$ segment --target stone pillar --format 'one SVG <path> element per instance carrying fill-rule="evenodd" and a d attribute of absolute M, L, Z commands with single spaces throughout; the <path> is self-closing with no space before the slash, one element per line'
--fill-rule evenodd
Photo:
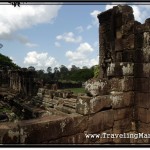
<path fill-rule="evenodd" d="M 110 85 L 110 97 L 112 102 L 112 106 L 114 117 L 113 133 L 122 133 L 135 132 L 135 128 L 133 128 L 133 124 L 135 124 L 134 119 L 134 114 L 133 116 L 134 108 L 134 71 L 136 58 L 135 57 L 136 50 L 135 43 L 135 34 L 134 32 L 135 24 L 132 7 L 126 5 L 122 6 L 120 5 L 114 7 L 98 15 L 100 26 L 100 31 L 99 35 L 100 39 L 100 73 L 101 71 L 100 78 L 107 78 Z M 114 139 L 114 142 L 119 143 L 125 142 L 130 143 L 129 139 Z"/>
<path fill-rule="evenodd" d="M 136 102 L 135 108 L 135 112 L 136 122 L 137 132 L 146 133 L 146 134 L 150 132 L 150 18 L 146 20 L 144 24 L 138 24 L 136 27 L 137 41 L 136 46 L 137 44 L 137 52 L 136 54 L 138 57 L 139 58 L 135 65 L 135 104 Z M 145 139 L 139 139 L 138 142 L 141 143 L 150 143 L 149 137 Z"/>

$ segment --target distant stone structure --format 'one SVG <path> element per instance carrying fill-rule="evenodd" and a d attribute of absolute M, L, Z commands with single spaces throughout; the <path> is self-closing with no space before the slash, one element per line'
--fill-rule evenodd
<path fill-rule="evenodd" d="M 34 77 L 35 79 L 35 71 L 26 70 L 22 69 L 24 70 L 19 70 L 9 71 L 8 75 L 10 79 L 10 89 L 15 90 L 15 91 L 28 96 L 32 96 L 34 92 L 35 86 Z"/>
<path fill-rule="evenodd" d="M 98 15 L 100 26 L 99 26 L 100 60 L 100 73 L 99 78 L 88 80 L 85 84 L 85 88 L 88 94 L 75 96 L 71 91 L 61 90 L 52 90 L 45 87 L 39 88 L 38 93 L 29 100 L 28 97 L 24 100 L 12 93 L 3 89 L 0 92 L 0 97 L 3 97 L 2 100 L 8 101 L 11 105 L 16 106 L 25 119 L 17 122 L 10 122 L 0 123 L 0 143 L 6 144 L 10 143 L 23 144 L 120 144 L 135 144 L 139 143 L 144 144 L 150 144 L 150 138 L 144 138 L 150 131 L 150 39 L 150 19 L 147 19 L 144 24 L 135 21 L 132 8 L 126 5 L 118 5 Z M 19 91 L 23 91 L 28 95 L 32 95 L 32 84 L 30 84 L 33 79 L 33 75 L 11 72 L 10 75 L 10 88 Z M 107 138 L 99 138 L 91 134 L 102 134 Z M 139 138 L 134 137 L 137 133 L 141 133 Z M 116 139 L 114 134 L 120 134 Z M 124 134 L 126 134 L 126 138 L 123 138 Z"/>

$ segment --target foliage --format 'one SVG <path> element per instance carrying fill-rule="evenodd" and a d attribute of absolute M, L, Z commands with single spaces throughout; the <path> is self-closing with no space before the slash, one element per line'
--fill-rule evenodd
<path fill-rule="evenodd" d="M 94 77 L 94 67 L 89 68 L 85 66 L 81 69 L 80 68 L 75 66 L 76 65 L 72 65 L 72 66 L 69 70 L 66 66 L 62 65 L 58 68 L 59 67 L 55 67 L 53 72 L 52 73 L 52 68 L 50 67 L 47 68 L 47 73 L 43 73 L 45 72 L 41 70 L 38 71 L 38 77 L 44 80 L 45 83 L 57 82 L 66 83 L 79 83 L 87 81 L 89 79 Z"/>
<path fill-rule="evenodd" d="M 15 64 L 15 62 L 14 64 L 10 58 L 4 55 L 0 54 L 0 68 L 4 68 L 8 67 L 6 68 L 16 69 L 21 68 Z"/>

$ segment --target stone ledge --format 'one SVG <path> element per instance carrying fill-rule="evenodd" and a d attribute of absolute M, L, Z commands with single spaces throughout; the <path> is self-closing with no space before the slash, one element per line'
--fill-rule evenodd
<path fill-rule="evenodd" d="M 112 103 L 109 95 L 104 95 L 102 96 L 93 97 L 83 96 L 79 96 L 77 102 L 76 108 L 76 112 L 83 115 L 87 115 L 91 114 L 96 113 L 104 109 L 110 108 L 111 107 L 111 103 Z"/>

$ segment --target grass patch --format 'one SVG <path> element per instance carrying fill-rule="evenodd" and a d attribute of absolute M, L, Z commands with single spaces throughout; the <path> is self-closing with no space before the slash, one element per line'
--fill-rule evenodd
<path fill-rule="evenodd" d="M 67 89 L 70 90 L 74 93 L 76 94 L 81 93 L 85 93 L 85 89 L 83 88 L 71 88 Z"/>

